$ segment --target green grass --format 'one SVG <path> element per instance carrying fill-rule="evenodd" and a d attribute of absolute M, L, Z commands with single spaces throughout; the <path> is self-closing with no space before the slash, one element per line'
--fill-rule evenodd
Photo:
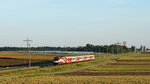
<path fill-rule="evenodd" d="M 42 67 L 42 69 L 40 68 L 36 70 L 21 72 L 13 73 L 15 74 L 1 75 L 2 76 L 10 76 L 21 75 L 32 74 L 36 74 L 49 73 L 58 72 L 70 70 L 79 68 L 89 66 L 96 64 L 102 63 L 104 62 L 113 59 L 110 57 L 107 59 L 102 58 L 91 61 L 77 63 L 73 64 L 63 65 L 64 66 L 49 67 L 43 69 Z M 6 56 L 10 57 L 13 56 L 11 57 L 17 59 L 21 59 L 22 58 L 17 58 L 18 56 L 20 56 L 18 57 L 23 56 L 27 54 L 23 52 L 16 52 L 18 53 L 14 52 L 0 52 L 0 56 Z M 57 56 L 68 56 L 65 54 L 51 54 L 47 53 L 49 54 L 41 53 L 32 53 L 33 58 L 35 56 L 37 56 L 37 57 L 33 59 L 36 60 L 34 59 L 38 60 L 40 59 L 38 57 L 38 59 L 36 58 L 39 56 L 41 57 L 47 55 L 52 56 L 50 55 Z M 24 70 L 22 69 L 14 69 L 16 70 L 1 71 L 0 72 L 1 73 L 12 72 L 20 70 Z M 93 54 L 97 57 L 102 57 L 106 55 L 107 54 L 102 53 L 104 54 Z M 41 59 L 40 60 L 44 60 L 45 59 Z"/>
<path fill-rule="evenodd" d="M 7 73 L 16 71 L 23 70 L 30 70 L 28 69 L 30 68 L 23 68 L 19 69 L 16 69 L 3 71 L 0 71 L 0 75 L 2 73 Z M 30 69 L 33 69 L 40 68 L 38 66 L 36 67 L 31 67 Z M 3 68 L 6 69 L 8 68 Z M 14 66 L 13 68 L 15 68 Z"/>
<path fill-rule="evenodd" d="M 65 65 L 52 67 L 39 69 L 25 72 L 20 72 L 12 74 L 4 75 L 0 75 L 3 76 L 10 76 L 23 75 L 32 74 L 39 75 L 37 74 L 51 73 L 61 72 L 70 70 L 75 69 L 81 68 L 94 65 L 98 64 L 103 63 L 110 60 L 117 58 L 115 57 L 111 58 L 113 57 L 109 57 L 106 59 L 103 58 L 102 60 L 102 58 L 93 60 L 91 61 L 82 62 L 71 64 L 67 64 Z"/>
<path fill-rule="evenodd" d="M 136 76 L 98 76 L 72 76 L 64 75 L 46 74 L 44 73 L 50 73 L 61 72 L 80 68 L 94 65 L 106 62 L 107 61 L 114 59 L 119 59 L 119 61 L 125 61 L 125 62 L 129 60 L 131 64 L 132 60 L 135 63 L 135 61 L 148 61 L 150 60 L 150 56 L 145 54 L 137 53 L 130 53 L 132 54 L 119 55 L 112 57 L 113 56 L 109 56 L 105 59 L 103 58 L 99 58 L 99 54 L 97 54 L 95 55 L 100 59 L 98 59 L 91 61 L 83 62 L 72 64 L 65 65 L 61 66 L 51 67 L 42 69 L 32 70 L 34 71 L 21 72 L 13 74 L 6 75 L 0 76 L 0 83 L 4 84 L 6 83 L 17 84 L 30 84 L 32 83 L 39 84 L 43 83 L 48 84 L 149 84 L 150 82 L 150 76 L 142 76 L 144 75 Z M 150 71 L 150 65 L 133 65 L 135 64 L 130 65 L 111 65 L 111 63 L 106 65 L 105 65 L 88 69 L 87 70 L 83 70 L 81 71 L 102 72 L 133 72 L 138 71 L 136 72 L 145 71 Z M 27 75 L 29 76 L 10 78 L 4 78 L 2 77 L 12 76 L 16 76 L 18 75 Z M 30 74 L 34 74 L 32 75 L 30 77 Z M 104 56 L 103 54 L 102 57 Z"/>
<path fill-rule="evenodd" d="M 88 71 L 92 71 L 103 72 L 125 72 L 138 71 L 150 71 L 150 65 L 104 65 L 100 67 L 96 67 L 88 69 Z"/>
<path fill-rule="evenodd" d="M 120 60 L 118 61 L 123 61 L 127 63 L 127 65 L 123 64 L 124 65 L 118 64 L 117 66 L 117 62 L 113 62 L 115 63 L 115 65 L 111 64 L 112 63 L 105 65 L 101 66 L 92 68 L 90 68 L 84 71 L 92 71 L 96 72 L 94 71 L 99 72 L 124 72 L 139 71 L 150 71 L 150 65 L 149 64 L 145 65 L 135 65 L 135 64 L 136 61 L 147 62 L 149 61 L 150 63 L 150 56 L 147 54 L 135 53 L 137 54 L 132 54 L 118 58 Z M 129 61 L 131 62 L 129 63 L 131 65 L 129 65 L 128 66 L 128 61 Z M 131 64 L 132 62 L 134 62 L 134 64 Z"/>
<path fill-rule="evenodd" d="M 130 56 L 123 57 L 118 60 L 122 61 L 150 61 L 150 55 L 149 54 L 145 54 L 138 53 L 134 54 Z"/>

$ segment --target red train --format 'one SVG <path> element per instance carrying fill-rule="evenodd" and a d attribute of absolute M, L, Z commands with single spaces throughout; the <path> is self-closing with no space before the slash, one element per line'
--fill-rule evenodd
<path fill-rule="evenodd" d="M 55 57 L 53 62 L 56 64 L 63 64 L 68 63 L 77 62 L 84 61 L 91 60 L 95 59 L 95 56 L 93 55 L 86 55 L 82 56 L 76 56 L 62 57 Z"/>

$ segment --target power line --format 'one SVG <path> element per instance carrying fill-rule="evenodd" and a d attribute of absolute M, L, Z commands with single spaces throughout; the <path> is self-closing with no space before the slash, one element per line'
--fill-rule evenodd
<path fill-rule="evenodd" d="M 29 42 L 33 42 L 32 41 L 31 39 L 30 41 L 28 37 L 27 40 L 23 40 L 24 42 L 28 42 L 27 43 L 28 52 L 31 51 L 31 46 Z M 31 66 L 31 53 L 29 56 L 29 69 Z"/>

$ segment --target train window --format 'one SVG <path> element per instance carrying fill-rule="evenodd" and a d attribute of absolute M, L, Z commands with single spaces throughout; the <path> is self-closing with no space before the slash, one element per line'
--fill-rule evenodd
<path fill-rule="evenodd" d="M 54 61 L 58 61 L 58 57 L 56 57 L 55 56 Z"/>

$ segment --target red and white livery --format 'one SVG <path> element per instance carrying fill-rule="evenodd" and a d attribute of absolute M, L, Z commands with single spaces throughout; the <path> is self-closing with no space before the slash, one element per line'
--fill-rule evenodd
<path fill-rule="evenodd" d="M 68 63 L 77 62 L 84 61 L 91 60 L 95 59 L 95 56 L 93 55 L 85 55 L 81 56 L 76 56 L 62 57 L 55 57 L 53 62 L 56 64 L 63 64 Z"/>

